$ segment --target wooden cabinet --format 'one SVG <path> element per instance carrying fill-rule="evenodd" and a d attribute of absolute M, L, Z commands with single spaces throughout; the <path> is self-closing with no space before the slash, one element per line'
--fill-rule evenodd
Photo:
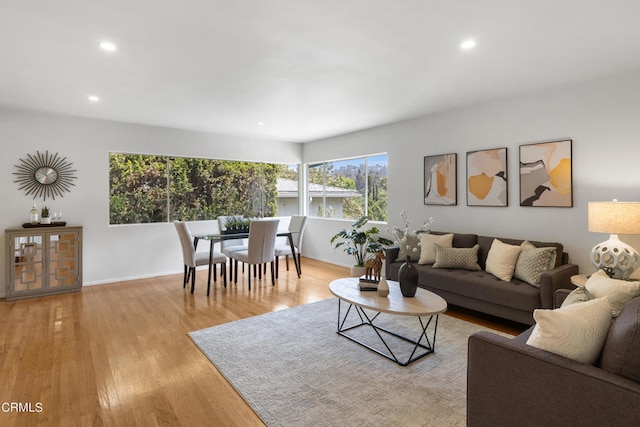
<path fill-rule="evenodd" d="M 82 226 L 65 226 L 63 227 L 42 227 L 26 228 L 18 227 L 5 229 L 5 235 L 7 252 L 6 267 L 6 299 L 11 300 L 80 290 L 82 286 Z"/>

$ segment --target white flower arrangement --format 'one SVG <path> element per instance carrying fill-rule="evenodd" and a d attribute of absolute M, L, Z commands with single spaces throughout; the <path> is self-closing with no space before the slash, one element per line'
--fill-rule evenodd
<path fill-rule="evenodd" d="M 423 224 L 421 228 L 417 230 L 411 230 L 409 220 L 408 221 L 406 210 L 402 210 L 400 214 L 404 224 L 404 230 L 394 226 L 392 232 L 388 229 L 386 230 L 396 237 L 396 242 L 405 253 L 414 255 L 413 257 L 419 256 L 420 248 L 420 242 L 418 236 L 421 233 L 426 233 L 430 232 L 430 227 L 435 221 L 433 217 L 429 217 Z"/>

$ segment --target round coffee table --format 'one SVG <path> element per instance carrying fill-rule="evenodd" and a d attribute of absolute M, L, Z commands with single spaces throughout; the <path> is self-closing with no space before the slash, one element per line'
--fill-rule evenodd
<path fill-rule="evenodd" d="M 388 280 L 389 292 L 388 297 L 379 297 L 375 291 L 359 291 L 359 278 L 341 278 L 333 281 L 328 285 L 332 294 L 338 298 L 338 322 L 337 333 L 397 363 L 402 366 L 406 366 L 412 362 L 434 352 L 438 319 L 438 315 L 446 311 L 447 307 L 446 301 L 435 293 L 419 288 L 414 297 L 402 297 L 398 282 Z M 410 339 L 397 333 L 374 324 L 374 322 L 380 313 L 417 317 L 421 327 L 421 331 L 417 340 Z M 350 330 L 367 325 L 373 329 L 388 352 L 382 351 L 363 342 L 345 333 Z M 414 349 L 408 359 L 403 361 L 398 359 L 389 345 L 383 334 L 389 334 L 415 345 Z M 360 322 L 353 326 L 345 327 L 345 323 L 349 315 L 354 312 Z M 428 336 L 427 331 L 435 317 L 432 336 Z M 349 304 L 343 316 L 342 312 L 342 302 Z M 376 314 L 370 315 L 364 309 L 373 310 Z M 429 317 L 426 321 L 422 317 Z"/>

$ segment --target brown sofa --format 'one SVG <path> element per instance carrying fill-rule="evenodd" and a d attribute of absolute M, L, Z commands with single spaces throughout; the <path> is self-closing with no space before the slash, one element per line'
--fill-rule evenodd
<path fill-rule="evenodd" d="M 538 308 L 553 308 L 554 292 L 559 289 L 574 289 L 570 279 L 572 275 L 578 274 L 578 265 L 568 264 L 568 255 L 563 252 L 563 244 L 556 243 L 529 241 L 538 247 L 556 247 L 556 261 L 555 268 L 543 273 L 539 289 L 515 278 L 507 283 L 484 271 L 488 254 L 495 237 L 470 234 L 453 234 L 453 248 L 470 248 L 478 244 L 478 263 L 482 270 L 474 271 L 455 269 L 435 269 L 430 265 L 416 265 L 419 275 L 419 286 L 440 295 L 450 304 L 485 313 L 529 325 L 534 324 L 533 311 Z M 386 279 L 397 280 L 399 268 L 404 261 L 396 259 L 399 252 L 399 246 L 393 246 L 386 249 Z M 507 244 L 520 245 L 524 240 L 497 238 Z M 444 232 L 433 231 L 432 234 L 448 234 Z"/>
<path fill-rule="evenodd" d="M 525 344 L 534 327 L 513 338 L 508 338 L 488 332 L 477 332 L 470 337 L 468 343 L 467 398 L 467 426 L 473 426 L 599 426 L 626 426 L 637 425 L 640 421 L 640 296 L 629 302 L 612 324 L 598 363 L 594 366 L 585 364 Z"/>

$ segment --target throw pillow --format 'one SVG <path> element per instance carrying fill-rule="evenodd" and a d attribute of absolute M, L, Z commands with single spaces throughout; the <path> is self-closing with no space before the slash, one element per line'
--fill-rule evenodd
<path fill-rule="evenodd" d="M 556 267 L 557 249 L 558 248 L 552 247 L 538 247 L 536 246 L 532 243 L 526 240 L 520 245 L 522 251 L 530 249 L 551 249 L 553 250 L 551 260 L 550 258 L 548 270 L 549 269 L 550 270 Z"/>
<path fill-rule="evenodd" d="M 481 269 L 477 262 L 478 258 L 477 255 L 479 247 L 477 244 L 471 248 L 447 248 L 435 243 L 434 245 L 436 253 L 435 262 L 432 268 L 451 268 L 475 271 L 481 270 Z"/>
<path fill-rule="evenodd" d="M 600 270 L 590 276 L 584 287 L 597 299 L 608 295 L 612 308 L 612 316 L 617 317 L 625 304 L 635 297 L 640 295 L 640 282 L 636 281 L 628 281 L 610 278 L 604 271 Z"/>
<path fill-rule="evenodd" d="M 418 262 L 420 264 L 433 264 L 435 261 L 435 249 L 434 244 L 436 243 L 443 247 L 452 248 L 454 234 L 437 235 L 426 233 L 420 233 L 420 258 Z"/>
<path fill-rule="evenodd" d="M 396 261 L 405 261 L 408 254 L 411 261 L 417 261 L 420 256 L 420 239 L 417 233 L 407 230 L 402 230 L 394 226 L 393 232 L 400 249 Z"/>
<path fill-rule="evenodd" d="M 509 282 L 513 276 L 517 260 L 521 250 L 520 246 L 506 244 L 497 239 L 494 239 L 487 256 L 486 265 L 486 271 L 491 274 L 500 279 Z"/>
<path fill-rule="evenodd" d="M 561 308 L 569 305 L 577 303 L 584 302 L 594 299 L 593 295 L 583 286 L 580 286 L 575 289 L 566 297 L 561 306 Z"/>
<path fill-rule="evenodd" d="M 536 287 L 540 287 L 541 275 L 555 265 L 555 259 L 556 249 L 549 247 L 538 248 L 526 241 L 521 246 L 521 252 L 515 265 L 514 277 Z"/>
<path fill-rule="evenodd" d="M 611 322 L 611 306 L 607 297 L 604 297 L 578 304 L 574 304 L 554 310 L 544 309 L 536 309 L 533 314 L 536 324 L 526 344 L 584 363 L 594 364 L 597 360 L 603 347 Z"/>

